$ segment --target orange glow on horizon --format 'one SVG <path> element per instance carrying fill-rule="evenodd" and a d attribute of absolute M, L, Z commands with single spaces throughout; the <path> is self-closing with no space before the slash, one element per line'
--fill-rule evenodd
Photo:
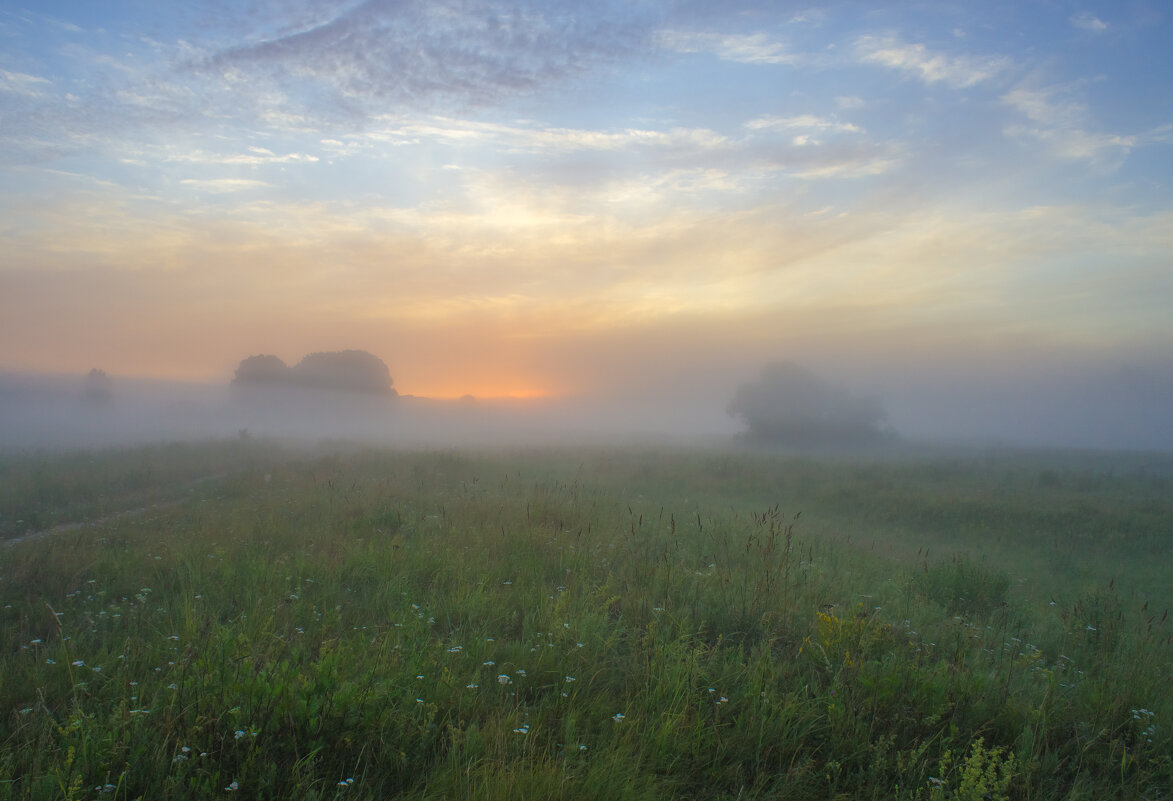
<path fill-rule="evenodd" d="M 496 386 L 483 386 L 460 389 L 449 386 L 427 386 L 406 388 L 397 385 L 396 389 L 400 394 L 440 400 L 457 400 L 467 396 L 480 400 L 540 400 L 556 398 L 559 393 L 536 387 Z"/>
<path fill-rule="evenodd" d="M 478 400 L 547 400 L 566 396 L 568 392 L 549 389 L 526 382 L 510 383 L 479 383 L 474 381 L 464 384 L 422 382 L 418 384 L 403 385 L 394 381 L 391 386 L 398 394 L 421 398 L 440 400 L 458 400 L 468 395 Z M 128 369 L 119 364 L 112 365 L 97 363 L 96 367 L 103 370 L 114 380 L 171 382 L 212 387 L 229 385 L 233 374 L 205 369 L 184 370 L 164 367 L 149 370 L 140 364 Z M 72 364 L 55 369 L 41 370 L 20 364 L 7 370 L 14 373 L 56 378 L 81 380 L 90 368 Z M 0 368 L 1 374 L 6 368 Z"/>

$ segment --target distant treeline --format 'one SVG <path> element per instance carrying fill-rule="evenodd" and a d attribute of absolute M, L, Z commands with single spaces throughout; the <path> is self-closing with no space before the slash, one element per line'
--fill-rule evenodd
<path fill-rule="evenodd" d="M 240 363 L 231 382 L 234 387 L 249 388 L 262 388 L 318 389 L 392 396 L 396 395 L 388 367 L 382 360 L 366 351 L 358 350 L 310 353 L 290 368 L 278 356 L 265 354 L 249 356 Z"/>

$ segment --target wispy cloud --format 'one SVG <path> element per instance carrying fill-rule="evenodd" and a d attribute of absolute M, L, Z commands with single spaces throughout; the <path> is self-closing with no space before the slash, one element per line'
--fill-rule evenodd
<path fill-rule="evenodd" d="M 0 162 L 35 163 L 109 143 L 114 150 L 127 141 L 149 142 L 162 132 L 258 127 L 291 135 L 309 133 L 339 141 L 340 132 L 360 130 L 390 108 L 418 112 L 482 113 L 514 98 L 561 91 L 577 79 L 638 57 L 650 27 L 645 11 L 617 3 L 603 14 L 596 3 L 578 0 L 550 4 L 535 0 L 502 3 L 491 0 L 312 2 L 289 1 L 239 12 L 197 2 L 183 13 L 213 21 L 213 28 L 177 40 L 125 30 L 116 49 L 101 35 L 80 41 L 71 30 L 30 17 L 25 23 L 58 40 L 56 59 L 66 75 L 59 87 L 19 59 L 6 59 L 0 74 L 0 113 L 22 119 L 19 130 L 0 130 Z M 251 157 L 233 163 L 260 163 L 265 160 Z M 86 142 L 74 141 L 84 131 Z"/>
<path fill-rule="evenodd" d="M 744 34 L 726 34 L 706 32 L 690 32 L 674 30 L 663 30 L 656 34 L 655 41 L 661 48 L 683 53 L 708 53 L 727 61 L 754 64 L 796 64 L 801 57 L 791 52 L 784 43 L 764 33 Z"/>
<path fill-rule="evenodd" d="M 782 132 L 791 135 L 791 144 L 801 147 L 823 144 L 819 136 L 842 134 L 859 134 L 864 132 L 855 124 L 842 122 L 808 114 L 787 117 L 777 116 L 764 116 L 749 121 L 744 125 L 748 130 L 757 132 L 766 131 Z M 823 173 L 804 170 L 803 174 L 809 177 L 816 177 Z"/>
<path fill-rule="evenodd" d="M 875 36 L 867 35 L 855 40 L 855 53 L 861 62 L 876 64 L 908 73 L 928 84 L 943 83 L 953 88 L 968 88 L 988 80 L 1003 72 L 1010 64 L 1009 59 L 999 56 L 955 56 L 930 50 L 922 44 L 906 44 L 894 36 Z"/>
<path fill-rule="evenodd" d="M 1082 12 L 1071 16 L 1068 21 L 1072 26 L 1084 31 L 1095 34 L 1106 32 L 1110 26 L 1095 15 L 1089 12 Z"/>
<path fill-rule="evenodd" d="M 25 73 L 9 72 L 0 74 L 0 115 L 20 119 L 20 125 L 0 126 L 0 163 L 19 164 L 40 163 L 82 152 L 114 154 L 116 158 L 126 155 L 123 151 L 163 129 L 190 131 L 202 129 L 204 121 L 213 116 L 222 121 L 230 118 L 214 93 L 205 94 L 201 89 L 178 80 L 164 68 L 129 53 L 120 52 L 117 57 L 72 43 L 61 46 L 53 80 Z"/>
<path fill-rule="evenodd" d="M 581 151 L 614 151 L 648 149 L 677 149 L 700 150 L 720 148 L 729 144 L 726 137 L 710 129 L 677 127 L 665 130 L 628 128 L 619 130 L 600 130 L 494 123 L 440 116 L 412 117 L 389 116 L 381 119 L 384 125 L 366 132 L 362 138 L 387 142 L 398 145 L 415 144 L 425 140 L 457 144 L 479 145 L 490 144 L 518 151 L 568 152 Z"/>
<path fill-rule="evenodd" d="M 609 5 L 605 14 L 586 0 L 554 4 L 528 1 L 506 6 L 482 0 L 441 0 L 425 3 L 367 0 L 302 28 L 255 43 L 226 48 L 201 61 L 198 68 L 211 73 L 239 74 L 287 87 L 293 97 L 324 93 L 342 111 L 365 113 L 371 105 L 392 101 L 427 107 L 443 106 L 472 107 L 491 105 L 508 96 L 536 93 L 632 55 L 649 30 L 637 7 Z"/>
<path fill-rule="evenodd" d="M 255 147 L 248 147 L 248 152 L 232 154 L 218 154 L 200 150 L 169 156 L 167 160 L 172 161 L 202 164 L 237 165 L 246 165 L 281 164 L 295 162 L 313 163 L 319 161 L 319 157 L 304 153 L 297 153 L 277 154 L 267 148 Z"/>
<path fill-rule="evenodd" d="M 1167 139 L 1170 127 L 1166 126 L 1141 134 L 1098 133 L 1091 130 L 1092 122 L 1088 106 L 1070 97 L 1071 90 L 1058 87 L 1038 88 L 1021 86 L 1003 95 L 1002 101 L 1029 119 L 1029 124 L 1010 124 L 1003 129 L 1008 136 L 1033 138 L 1047 145 L 1057 155 L 1063 158 L 1086 161 L 1109 167 L 1116 166 L 1137 146 Z"/>
<path fill-rule="evenodd" d="M 773 129 L 777 130 L 828 133 L 861 133 L 862 129 L 857 125 L 807 114 L 787 117 L 779 116 L 765 116 L 753 119 L 746 123 L 745 127 L 751 130 Z"/>
<path fill-rule="evenodd" d="M 894 155 L 884 154 L 863 154 L 856 156 L 848 156 L 796 170 L 795 176 L 808 180 L 823 179 L 848 179 L 882 175 L 890 173 L 902 163 L 902 159 Z"/>
<path fill-rule="evenodd" d="M 569 181 L 577 193 L 589 184 L 604 184 L 630 172 L 636 164 L 644 180 L 657 172 L 716 171 L 740 187 L 758 184 L 763 173 L 788 174 L 807 179 L 855 177 L 890 172 L 902 161 L 896 145 L 871 141 L 862 127 L 847 121 L 811 114 L 767 115 L 753 118 L 727 132 L 703 128 L 632 129 L 606 130 L 546 127 L 536 125 L 492 123 L 437 116 L 383 118 L 384 125 L 324 144 L 336 158 L 370 151 L 377 146 L 411 147 L 441 144 L 475 154 L 488 147 L 499 153 L 558 157 L 571 172 L 553 171 L 559 181 Z M 576 154 L 593 156 L 589 170 L 577 175 L 571 163 Z M 550 169 L 550 162 L 542 162 L 542 171 Z"/>
<path fill-rule="evenodd" d="M 84 29 L 70 22 L 46 17 L 45 21 L 49 24 L 71 33 L 85 33 Z"/>
<path fill-rule="evenodd" d="M 341 157 L 353 156 L 363 151 L 363 144 L 353 140 L 344 142 L 338 139 L 330 138 L 320 139 L 320 143 L 323 148 L 330 156 Z"/>
<path fill-rule="evenodd" d="M 202 191 L 214 193 L 231 193 L 261 188 L 267 188 L 271 186 L 268 182 L 250 179 L 242 179 L 225 178 L 221 179 L 184 179 L 179 183 Z"/>
<path fill-rule="evenodd" d="M 42 89 L 51 85 L 51 81 L 42 77 L 23 73 L 0 70 L 0 92 L 4 92 L 31 97 L 38 97 L 42 95 Z"/>

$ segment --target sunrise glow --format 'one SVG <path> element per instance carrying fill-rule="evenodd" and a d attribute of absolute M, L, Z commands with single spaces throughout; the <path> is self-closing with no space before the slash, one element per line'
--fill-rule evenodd
<path fill-rule="evenodd" d="M 1137 367 L 1165 375 L 1173 345 L 1173 229 L 1169 20 L 1161 6 L 965 3 L 941 6 L 743 3 L 729 5 L 533 3 L 261 3 L 248 15 L 223 4 L 58 4 L 0 10 L 0 371 L 76 374 L 97 366 L 111 373 L 225 383 L 242 357 L 362 348 L 384 359 L 401 394 L 530 398 L 695 385 L 729 386 L 773 359 L 791 358 L 898 387 L 946 367 L 961 375 Z"/>

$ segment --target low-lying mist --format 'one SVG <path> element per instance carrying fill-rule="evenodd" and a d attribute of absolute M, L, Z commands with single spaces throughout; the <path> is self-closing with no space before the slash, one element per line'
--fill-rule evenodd
<path fill-rule="evenodd" d="M 105 447 L 158 441 L 251 436 L 304 440 L 340 439 L 407 447 L 460 447 L 653 443 L 756 445 L 744 422 L 727 411 L 740 383 L 756 380 L 752 373 L 733 378 L 729 369 L 689 375 L 591 395 L 535 399 L 433 399 L 404 395 L 380 396 L 322 390 L 288 391 L 110 377 L 99 394 L 81 377 L 0 373 L 0 448 L 7 450 Z M 1116 368 L 1057 375 L 1025 375 L 997 380 L 980 376 L 943 378 L 929 373 L 829 372 L 835 385 L 875 401 L 883 408 L 887 446 L 930 443 L 1166 451 L 1173 451 L 1173 377 L 1168 370 Z"/>
<path fill-rule="evenodd" d="M 342 439 L 412 447 L 435 447 L 727 440 L 737 434 L 740 426 L 719 406 L 709 409 L 689 404 L 658 404 L 651 398 L 482 399 L 434 399 L 409 396 L 378 396 L 323 390 L 284 392 L 277 390 L 243 390 L 226 386 L 113 379 L 109 396 L 94 399 L 79 391 L 76 377 L 0 376 L 0 447 L 7 449 L 51 449 L 127 445 L 163 440 L 252 436 L 302 440 Z"/>

